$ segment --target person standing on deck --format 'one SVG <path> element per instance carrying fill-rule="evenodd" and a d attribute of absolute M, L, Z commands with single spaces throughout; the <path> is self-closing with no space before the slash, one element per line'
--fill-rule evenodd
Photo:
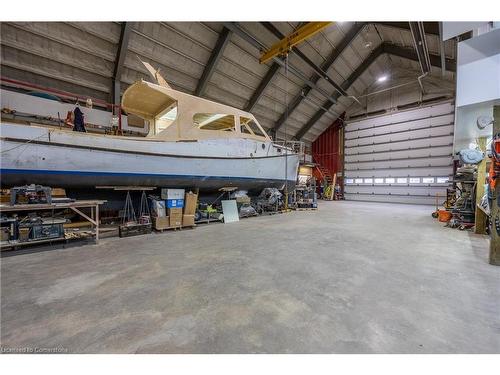
<path fill-rule="evenodd" d="M 84 121 L 84 115 L 79 106 L 77 106 L 74 110 L 74 124 L 73 131 L 86 132 Z"/>

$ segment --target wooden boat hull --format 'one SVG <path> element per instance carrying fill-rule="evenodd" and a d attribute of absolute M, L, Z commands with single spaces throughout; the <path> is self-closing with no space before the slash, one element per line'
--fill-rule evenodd
<path fill-rule="evenodd" d="M 1 140 L 2 155 L 1 172 L 1 185 L 7 187 L 33 183 L 50 186 L 73 187 L 124 186 L 172 187 L 200 188 L 202 190 L 215 190 L 225 186 L 234 186 L 239 189 L 256 191 L 268 187 L 280 188 L 287 182 L 290 189 L 295 185 L 299 158 L 298 154 L 277 148 L 270 142 L 258 142 L 250 140 L 213 140 L 194 142 L 152 142 L 141 139 L 131 139 L 61 131 L 40 127 L 2 123 Z"/>

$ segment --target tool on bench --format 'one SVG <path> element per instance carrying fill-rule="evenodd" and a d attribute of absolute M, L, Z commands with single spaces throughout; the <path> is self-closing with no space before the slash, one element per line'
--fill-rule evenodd
<path fill-rule="evenodd" d="M 27 203 L 28 204 L 51 204 L 52 202 L 51 188 L 49 187 L 38 185 L 32 184 L 29 185 L 14 187 L 10 190 L 11 198 L 10 203 L 11 205 Z"/>

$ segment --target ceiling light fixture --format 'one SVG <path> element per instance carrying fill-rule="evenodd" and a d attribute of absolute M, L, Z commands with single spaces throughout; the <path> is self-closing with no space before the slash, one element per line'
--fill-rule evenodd
<path fill-rule="evenodd" d="M 377 80 L 379 82 L 383 82 L 387 80 L 388 78 L 388 76 L 386 75 L 382 75 L 384 76 L 380 76 Z"/>

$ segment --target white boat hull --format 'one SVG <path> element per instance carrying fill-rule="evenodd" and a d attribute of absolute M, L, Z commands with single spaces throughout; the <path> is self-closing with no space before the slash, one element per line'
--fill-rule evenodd
<path fill-rule="evenodd" d="M 295 184 L 299 159 L 298 154 L 276 147 L 273 143 L 242 139 L 229 139 L 186 142 L 147 141 L 143 139 L 97 135 L 56 130 L 43 127 L 1 123 L 1 186 L 13 186 L 33 183 L 51 186 L 73 187 L 120 186 L 191 187 L 197 187 L 203 190 L 214 190 L 224 186 L 233 186 L 246 190 L 257 190 L 267 187 L 281 188 L 287 181 L 290 188 Z"/>

